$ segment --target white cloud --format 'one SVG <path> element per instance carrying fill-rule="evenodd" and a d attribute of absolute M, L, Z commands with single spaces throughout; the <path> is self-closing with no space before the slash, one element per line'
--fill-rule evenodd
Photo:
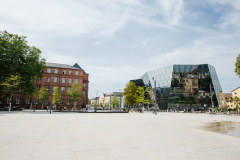
<path fill-rule="evenodd" d="M 172 52 L 167 53 L 163 53 L 150 58 L 148 62 L 150 64 L 154 64 L 161 67 L 168 66 L 171 64 L 209 64 L 214 66 L 217 72 L 220 83 L 222 82 L 226 83 L 226 79 L 231 79 L 231 84 L 226 85 L 222 83 L 223 91 L 231 92 L 229 91 L 239 85 L 239 79 L 233 71 L 235 66 L 234 67 L 236 57 L 240 52 L 240 46 L 234 46 L 234 42 L 229 44 L 229 41 L 234 41 L 232 36 L 223 36 L 219 37 L 213 37 L 198 39 L 193 41 L 193 43 L 188 46 L 181 47 L 176 49 Z"/>
<path fill-rule="evenodd" d="M 172 25 L 177 25 L 181 19 L 182 18 L 181 13 L 181 12 L 183 8 L 184 3 L 183 0 L 159 0 L 159 3 L 163 11 L 162 12 L 162 13 L 165 17 L 168 22 Z"/>

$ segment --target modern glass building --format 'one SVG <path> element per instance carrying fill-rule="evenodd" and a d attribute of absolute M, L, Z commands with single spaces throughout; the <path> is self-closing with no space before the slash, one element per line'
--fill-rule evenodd
<path fill-rule="evenodd" d="M 204 105 L 207 109 L 212 106 L 210 92 L 210 85 L 213 87 L 211 87 L 213 98 L 214 106 L 218 106 L 219 102 L 218 95 L 222 90 L 220 83 L 218 79 L 216 71 L 214 67 L 208 64 L 201 64 L 197 65 L 173 65 L 166 67 L 153 70 L 147 72 L 138 79 L 132 80 L 138 87 L 143 85 L 151 88 L 148 98 L 153 104 L 155 100 L 155 90 L 156 88 L 156 96 L 157 104 L 160 110 L 175 109 L 181 110 L 186 109 L 205 110 Z M 156 87 L 155 87 L 153 77 L 156 82 Z"/>

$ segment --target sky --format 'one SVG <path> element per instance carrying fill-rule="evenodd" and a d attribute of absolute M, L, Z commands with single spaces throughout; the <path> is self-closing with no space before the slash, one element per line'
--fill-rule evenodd
<path fill-rule="evenodd" d="M 117 92 L 125 87 L 129 80 L 140 78 L 145 72 L 159 68 L 175 64 L 209 64 L 214 66 L 216 70 L 224 93 L 228 93 L 240 86 L 240 79 L 234 72 L 236 58 L 240 51 L 240 0 L 66 0 L 0 0 L 0 31 L 6 30 L 10 33 L 26 36 L 29 45 L 38 47 L 42 52 L 41 57 L 46 59 L 47 62 L 59 63 L 72 65 L 78 63 L 89 75 L 89 98 L 98 96 L 102 93 Z"/>

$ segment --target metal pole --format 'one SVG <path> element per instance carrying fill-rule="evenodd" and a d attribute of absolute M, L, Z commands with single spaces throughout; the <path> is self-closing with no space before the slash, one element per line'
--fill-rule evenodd
<path fill-rule="evenodd" d="M 54 82 L 55 70 L 56 69 L 53 69 L 54 73 L 53 74 L 53 79 L 52 88 L 52 92 L 53 94 L 53 88 Z M 50 113 L 51 115 L 52 102 L 52 94 L 51 95 L 51 100 Z M 51 79 L 50 80 L 51 82 Z"/>
<path fill-rule="evenodd" d="M 154 80 L 155 90 L 155 115 L 157 115 L 156 100 L 157 102 L 156 97 L 156 80 Z"/>
<path fill-rule="evenodd" d="M 111 104 L 111 93 L 110 95 L 110 103 L 109 110 L 110 112 Z"/>
<path fill-rule="evenodd" d="M 32 106 L 32 102 L 31 104 L 30 111 L 31 111 Z"/>

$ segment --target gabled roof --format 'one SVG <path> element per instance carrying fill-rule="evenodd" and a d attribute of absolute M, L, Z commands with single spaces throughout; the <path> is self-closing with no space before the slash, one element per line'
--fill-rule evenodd
<path fill-rule="evenodd" d="M 230 92 L 232 92 L 240 88 L 239 86 L 238 88 L 237 88 L 232 91 Z"/>
<path fill-rule="evenodd" d="M 84 70 L 76 63 L 72 66 L 78 68 L 82 70 Z M 88 74 L 84 71 L 83 72 L 84 74 Z"/>

